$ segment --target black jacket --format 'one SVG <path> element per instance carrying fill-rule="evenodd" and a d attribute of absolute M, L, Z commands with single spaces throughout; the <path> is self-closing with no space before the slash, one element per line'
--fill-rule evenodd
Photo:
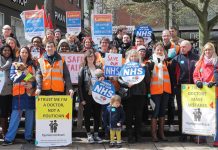
<path fill-rule="evenodd" d="M 130 88 L 128 88 L 128 83 L 124 81 L 123 81 L 121 77 L 118 78 L 118 82 L 119 82 L 121 86 L 129 89 L 128 92 L 130 93 L 128 93 L 130 96 L 135 95 L 146 95 L 150 92 L 149 88 L 150 90 L 150 72 L 147 65 L 144 66 L 145 71 L 145 75 L 143 80 L 139 83 L 134 85 Z"/>
<path fill-rule="evenodd" d="M 171 77 L 174 77 L 171 79 L 173 79 L 172 83 L 174 86 L 184 84 L 192 84 L 194 83 L 193 78 L 193 74 L 195 67 L 195 65 L 199 58 L 199 56 L 195 54 L 191 51 L 189 51 L 187 55 L 181 54 L 180 54 L 173 59 L 172 62 L 172 67 L 171 69 L 175 71 L 170 73 L 172 73 Z"/>

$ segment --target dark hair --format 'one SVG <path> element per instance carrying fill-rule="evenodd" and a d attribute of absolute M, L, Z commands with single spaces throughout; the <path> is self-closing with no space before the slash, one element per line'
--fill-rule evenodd
<path fill-rule="evenodd" d="M 95 54 L 94 49 L 90 49 L 85 52 L 84 62 L 84 66 L 87 66 L 88 64 L 87 57 L 89 57 L 93 55 L 94 56 L 94 60 L 93 64 L 95 65 L 96 61 L 96 57 Z"/>
<path fill-rule="evenodd" d="M 155 50 L 157 46 L 165 47 L 164 46 L 164 45 L 161 41 L 154 44 L 156 45 L 153 46 L 153 50 Z"/>
<path fill-rule="evenodd" d="M 102 41 L 107 41 L 109 45 L 110 43 L 110 39 L 105 37 L 102 37 L 101 41 L 100 39 L 100 43 L 101 45 Z"/>
<path fill-rule="evenodd" d="M 128 28 L 124 25 L 121 25 L 117 28 L 116 33 L 117 35 L 119 32 L 123 32 L 122 31 L 127 29 Z"/>
<path fill-rule="evenodd" d="M 174 29 L 174 30 L 178 31 L 178 28 L 175 26 L 171 26 L 170 29 Z"/>
<path fill-rule="evenodd" d="M 13 57 L 13 51 L 10 45 L 6 44 L 2 46 L 0 50 L 0 53 L 3 57 L 2 53 L 3 55 L 3 51 L 5 48 L 9 48 L 11 52 L 10 56 L 8 57 Z"/>
<path fill-rule="evenodd" d="M 48 44 L 53 44 L 55 48 L 56 46 L 54 41 L 49 41 L 45 44 L 47 45 Z"/>
<path fill-rule="evenodd" d="M 136 35 L 135 40 L 138 39 L 142 39 L 144 42 L 144 38 L 141 36 L 137 36 Z"/>
<path fill-rule="evenodd" d="M 38 36 L 36 36 L 31 39 L 31 43 L 33 43 L 33 40 L 37 38 L 39 39 L 42 44 L 42 38 Z"/>
<path fill-rule="evenodd" d="M 25 46 L 23 47 L 21 47 L 19 52 L 19 56 L 20 58 L 20 53 L 23 48 L 25 48 L 27 50 L 28 54 L 27 62 L 31 61 L 32 59 L 31 51 L 30 51 L 29 47 Z"/>

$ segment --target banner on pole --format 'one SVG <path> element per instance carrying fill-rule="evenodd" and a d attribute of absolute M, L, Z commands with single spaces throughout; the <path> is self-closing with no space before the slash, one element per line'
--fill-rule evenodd
<path fill-rule="evenodd" d="M 122 66 L 122 54 L 116 54 L 110 53 L 106 53 L 105 58 L 104 72 L 105 76 L 119 76 L 119 73 Z"/>
<path fill-rule="evenodd" d="M 186 134 L 197 135 L 212 136 L 215 134 L 216 128 L 216 102 L 215 91 L 215 87 L 209 88 L 207 86 L 203 86 L 203 88 L 201 89 L 197 88 L 196 85 L 192 84 L 184 84 L 181 86 L 182 102 L 182 109 L 183 107 L 182 114 L 182 132 Z"/>
<path fill-rule="evenodd" d="M 52 95 L 54 96 L 42 96 L 36 97 L 36 140 L 35 142 L 36 146 L 46 147 L 51 146 L 64 146 L 68 145 L 72 143 L 72 107 L 73 103 L 72 102 L 72 98 L 69 96 L 56 96 Z"/>
<path fill-rule="evenodd" d="M 95 43 L 96 44 L 100 45 L 100 41 L 102 37 L 109 38 L 112 42 L 112 14 L 96 14 L 92 15 L 92 20 L 91 24 L 92 22 L 91 28 L 92 26 L 92 38 Z"/>
<path fill-rule="evenodd" d="M 68 65 L 68 71 L 69 69 L 71 79 L 71 83 L 76 84 L 78 84 L 78 76 L 81 66 L 82 62 L 83 64 L 84 54 L 68 53 L 60 53 L 61 56 L 65 58 L 64 59 L 66 63 L 67 67 Z"/>
<path fill-rule="evenodd" d="M 35 10 L 23 11 L 23 13 L 21 13 L 21 17 L 24 24 L 25 39 L 29 41 L 31 41 L 32 38 L 36 36 L 38 36 L 42 38 L 45 36 L 44 18 L 44 10 L 40 9 L 42 10 Z"/>
<path fill-rule="evenodd" d="M 67 33 L 69 33 L 73 35 L 77 35 L 75 36 L 79 35 L 80 31 L 81 33 L 81 12 L 79 11 L 67 11 L 66 14 L 66 23 Z"/>

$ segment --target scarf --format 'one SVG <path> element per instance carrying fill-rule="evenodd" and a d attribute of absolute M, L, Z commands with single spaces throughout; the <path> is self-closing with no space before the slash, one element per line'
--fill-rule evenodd
<path fill-rule="evenodd" d="M 165 55 L 162 56 L 156 55 L 154 52 L 153 57 L 153 61 L 155 64 L 155 66 L 157 66 L 159 70 L 158 74 L 158 78 L 162 80 L 163 80 L 163 62 L 165 58 Z"/>
<path fill-rule="evenodd" d="M 204 61 L 206 65 L 209 65 L 213 64 L 214 59 L 212 58 L 214 57 L 208 58 L 205 56 L 204 57 Z"/>

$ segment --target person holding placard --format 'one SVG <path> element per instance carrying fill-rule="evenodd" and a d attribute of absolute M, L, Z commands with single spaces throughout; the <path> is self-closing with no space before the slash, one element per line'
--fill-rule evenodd
<path fill-rule="evenodd" d="M 2 130 L 2 137 L 4 138 L 7 131 L 8 125 L 8 118 L 10 113 L 12 100 L 12 82 L 9 77 L 10 75 L 10 69 L 12 62 L 12 56 L 13 54 L 12 49 L 9 45 L 5 44 L 0 50 L 1 54 L 0 59 L 0 69 L 1 73 L 4 73 L 4 79 L 5 77 L 4 83 L 2 79 L 1 84 L 1 88 L 2 88 L 0 92 L 0 107 L 1 113 L 0 118 Z"/>
<path fill-rule="evenodd" d="M 95 50 L 93 49 L 94 43 L 91 37 L 84 37 L 83 42 L 82 41 L 83 47 L 82 52 L 86 52 L 87 50 L 91 49 Z"/>
<path fill-rule="evenodd" d="M 53 30 L 49 29 L 45 31 L 47 32 L 46 33 L 43 39 L 43 45 L 46 46 L 46 43 L 49 42 L 54 42 L 56 47 L 58 44 L 55 40 L 55 35 Z"/>
<path fill-rule="evenodd" d="M 92 88 L 94 85 L 95 81 L 103 76 L 103 72 L 101 71 L 96 74 L 100 75 L 97 77 L 95 72 L 97 68 L 96 63 L 96 58 L 95 53 L 91 50 L 87 50 L 85 54 L 84 61 L 84 66 L 80 69 L 78 83 L 78 91 L 80 99 L 81 102 L 84 108 L 84 114 L 85 126 L 87 134 L 87 137 L 88 143 L 93 143 L 97 142 L 98 143 L 102 143 L 102 139 L 99 136 L 99 126 L 101 118 L 101 105 L 96 102 L 95 101 L 92 96 Z M 91 116 L 93 116 L 94 122 L 94 137 L 93 134 L 92 134 L 90 129 L 91 123 L 90 118 L 91 120 Z"/>
<path fill-rule="evenodd" d="M 202 50 L 202 53 L 199 60 L 196 64 L 196 67 L 193 74 L 193 78 L 194 82 L 198 88 L 203 88 L 203 85 L 207 85 L 210 89 L 212 87 L 217 83 L 215 82 L 214 81 L 214 67 L 217 62 L 217 56 L 214 45 L 211 43 L 209 42 L 205 44 Z M 196 136 L 194 139 L 194 142 L 197 143 L 206 143 L 206 137 L 204 137 L 200 136 L 199 142 Z"/>
<path fill-rule="evenodd" d="M 141 60 L 141 56 L 139 55 L 138 51 L 134 50 L 130 50 L 127 57 L 125 65 L 129 64 L 130 62 L 130 68 L 132 64 L 138 64 L 141 68 L 142 66 L 143 70 L 139 69 L 141 73 L 142 72 L 145 71 L 142 79 L 143 80 L 138 83 L 133 83 L 124 81 L 124 78 L 120 77 L 119 76 L 118 81 L 122 87 L 128 88 L 128 97 L 125 101 L 124 109 L 126 114 L 128 114 L 126 117 L 126 127 L 128 135 L 128 142 L 131 143 L 137 142 L 141 141 L 141 137 L 140 133 L 141 133 L 142 114 L 145 103 L 145 97 L 148 93 L 150 85 L 150 74 L 148 70 L 148 66 L 143 64 Z M 134 81 L 136 77 L 139 78 L 139 75 L 138 75 L 134 77 Z M 134 130 L 132 127 L 133 122 L 134 124 Z M 134 134 L 134 139 L 133 136 L 133 132 Z M 140 77 L 141 79 L 141 74 Z"/>
<path fill-rule="evenodd" d="M 32 142 L 32 134 L 34 122 L 35 97 L 35 69 L 34 64 L 31 58 L 31 54 L 29 48 L 27 47 L 22 47 L 20 51 L 18 60 L 13 63 L 11 67 L 10 74 L 10 78 L 13 82 L 13 91 L 12 110 L 11 117 L 7 134 L 5 136 L 4 141 L 1 145 L 5 146 L 13 144 L 22 115 L 23 111 L 25 111 L 25 139 L 28 143 Z"/>
<path fill-rule="evenodd" d="M 33 46 L 29 49 L 31 49 L 32 58 L 35 60 L 36 60 L 43 56 L 43 55 L 45 51 L 45 49 L 43 47 L 42 42 L 42 38 L 38 36 L 36 36 L 32 38 L 31 42 Z"/>
<path fill-rule="evenodd" d="M 149 65 L 149 69 L 152 70 L 151 80 L 150 87 L 151 101 L 152 99 L 151 105 L 153 110 L 152 114 L 151 125 L 151 129 L 152 141 L 154 142 L 158 142 L 157 133 L 157 118 L 159 123 L 158 128 L 159 133 L 158 133 L 160 140 L 166 141 L 168 139 L 166 139 L 164 134 L 165 116 L 165 111 L 169 98 L 169 94 L 171 94 L 171 84 L 168 70 L 167 66 L 167 62 L 165 61 L 164 48 L 163 44 L 159 42 L 160 43 L 155 44 L 154 49 L 154 53 L 152 56 L 151 62 Z"/>
<path fill-rule="evenodd" d="M 66 33 L 66 35 L 65 36 L 68 42 L 70 47 L 70 51 L 77 52 L 78 52 L 82 51 L 83 47 L 79 40 L 76 36 L 72 34 Z"/>

